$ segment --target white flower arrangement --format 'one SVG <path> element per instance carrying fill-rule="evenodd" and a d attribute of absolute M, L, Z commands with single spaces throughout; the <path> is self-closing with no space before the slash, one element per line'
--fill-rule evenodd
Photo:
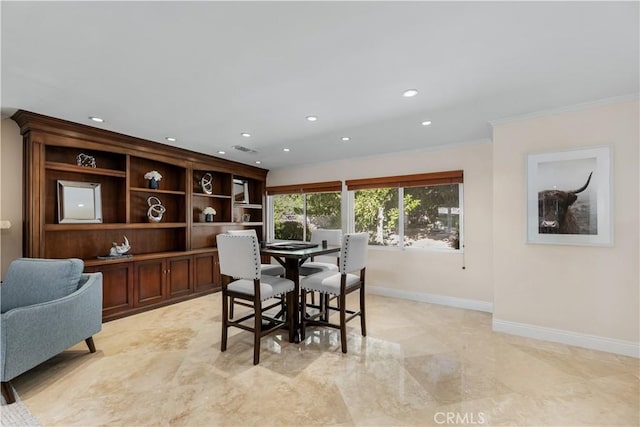
<path fill-rule="evenodd" d="M 147 172 L 144 176 L 145 179 L 150 180 L 154 180 L 159 181 L 162 179 L 162 175 L 157 171 L 156 170 L 152 170 L 152 171 Z"/>
<path fill-rule="evenodd" d="M 215 209 L 211 207 L 207 207 L 203 209 L 203 214 L 207 215 L 211 214 L 212 215 L 216 215 L 216 213 L 217 213 Z"/>

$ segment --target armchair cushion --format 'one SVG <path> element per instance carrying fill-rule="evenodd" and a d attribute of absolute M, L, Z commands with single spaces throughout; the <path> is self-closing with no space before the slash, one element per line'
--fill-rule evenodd
<path fill-rule="evenodd" d="M 1 305 L 0 312 L 4 313 L 14 308 L 38 304 L 59 299 L 77 291 L 84 264 L 81 259 L 46 259 L 22 258 L 13 261 L 9 267 L 4 282 L 0 288 L 1 298 Z"/>

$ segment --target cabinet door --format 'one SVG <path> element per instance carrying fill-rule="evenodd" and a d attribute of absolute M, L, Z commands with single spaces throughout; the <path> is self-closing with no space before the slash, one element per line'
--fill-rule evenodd
<path fill-rule="evenodd" d="M 130 309 L 134 306 L 133 289 L 133 267 L 132 263 L 120 263 L 111 265 L 104 265 L 93 267 L 88 267 L 84 270 L 89 273 L 96 272 L 102 272 L 103 276 L 103 319 L 109 318 L 118 314 L 123 313 Z"/>
<path fill-rule="evenodd" d="M 220 289 L 221 284 L 218 260 L 217 253 L 213 252 L 212 253 L 200 254 L 194 256 L 194 292 L 200 292 L 209 290 Z"/>
<path fill-rule="evenodd" d="M 166 267 L 165 259 L 156 259 L 152 260 L 142 261 L 135 262 L 135 279 L 134 294 L 135 306 L 142 306 L 159 302 L 163 300 L 165 293 Z"/>
<path fill-rule="evenodd" d="M 176 297 L 189 294 L 192 292 L 192 256 L 185 256 L 183 257 L 176 257 L 167 259 L 167 275 L 168 297 Z"/>

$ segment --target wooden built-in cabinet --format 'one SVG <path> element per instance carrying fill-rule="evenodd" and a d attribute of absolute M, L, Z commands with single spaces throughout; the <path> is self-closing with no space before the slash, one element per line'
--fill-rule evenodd
<path fill-rule="evenodd" d="M 24 234 L 24 256 L 47 258 L 80 258 L 84 260 L 86 272 L 103 272 L 103 320 L 109 320 L 216 291 L 221 287 L 215 236 L 231 229 L 255 229 L 260 238 L 264 238 L 264 211 L 266 170 L 202 154 L 25 111 L 19 111 L 11 117 L 20 127 L 24 142 L 25 229 Z M 59 180 L 98 183 L 101 189 L 102 223 L 59 223 L 57 186 Z M 114 260 L 97 259 L 108 254 L 113 242 L 123 243 L 125 235 L 131 244 L 130 257 Z M 150 197 L 157 198 L 165 208 L 161 222 L 150 222 L 147 215 Z M 237 203 L 233 196 L 233 180 L 247 182 L 249 199 L 246 203 Z M 144 175 L 153 169 L 162 175 L 158 189 L 150 188 Z M 95 159 L 95 167 L 78 165 L 77 159 L 80 153 Z M 212 192 L 208 195 L 202 187 L 201 180 L 206 173 L 211 175 Z M 216 212 L 212 222 L 206 222 L 203 210 L 211 206 Z"/>

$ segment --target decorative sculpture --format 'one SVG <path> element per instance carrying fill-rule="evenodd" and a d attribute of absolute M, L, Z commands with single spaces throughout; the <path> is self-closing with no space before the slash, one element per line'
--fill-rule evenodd
<path fill-rule="evenodd" d="M 154 196 L 150 196 L 147 200 L 149 207 L 147 212 L 148 222 L 160 222 L 166 209 L 158 198 Z"/>
<path fill-rule="evenodd" d="M 124 236 L 124 241 L 125 242 L 120 245 L 119 245 L 115 242 L 112 243 L 112 246 L 110 250 L 109 256 L 112 257 L 124 256 L 130 249 L 131 247 L 128 240 L 126 236 Z"/>
<path fill-rule="evenodd" d="M 77 164 L 78 166 L 96 168 L 96 162 L 94 157 L 83 153 L 81 153 L 76 156 Z"/>
<path fill-rule="evenodd" d="M 203 192 L 209 195 L 213 194 L 213 177 L 211 173 L 205 173 L 201 179 L 200 183 L 202 188 Z"/>

